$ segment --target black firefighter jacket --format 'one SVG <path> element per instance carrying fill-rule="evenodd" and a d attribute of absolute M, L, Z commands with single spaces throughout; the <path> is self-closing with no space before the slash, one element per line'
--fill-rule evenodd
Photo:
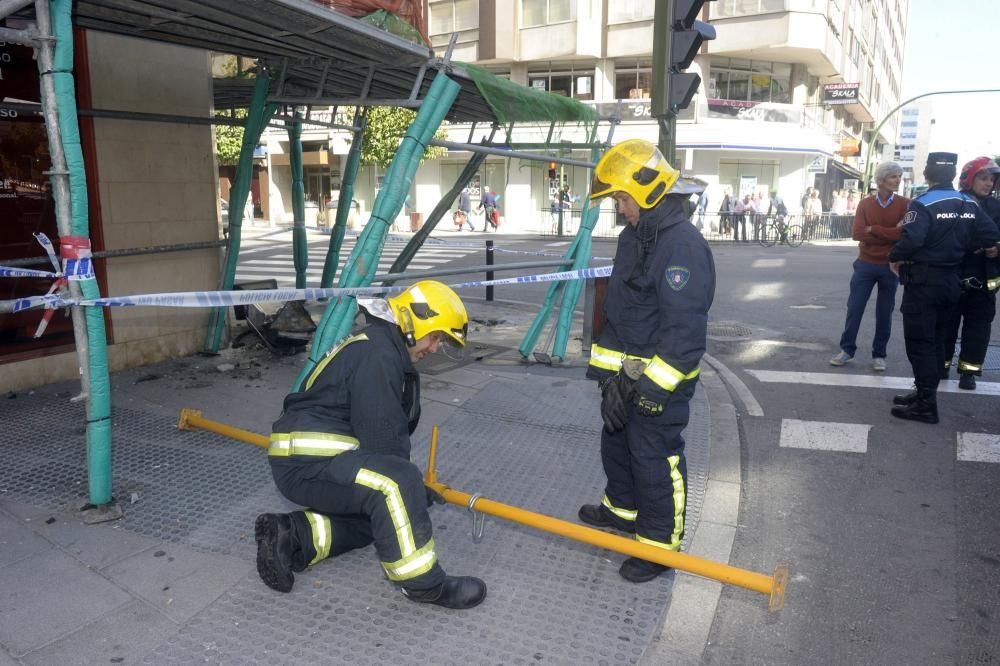
<path fill-rule="evenodd" d="M 707 321 L 715 290 L 715 269 L 711 250 L 702 235 L 690 222 L 681 197 L 667 196 L 653 209 L 643 210 L 636 226 L 629 225 L 621 232 L 603 307 L 604 324 L 598 339 L 592 346 L 587 376 L 600 381 L 619 370 L 625 357 L 642 359 L 646 367 L 636 386 L 640 394 L 665 404 L 672 395 L 690 397 L 693 393 L 706 347 Z"/>
<path fill-rule="evenodd" d="M 272 428 L 272 456 L 276 439 L 297 433 L 318 433 L 340 435 L 339 441 L 368 452 L 392 455 L 409 460 L 411 447 L 409 435 L 416 429 L 419 418 L 419 375 L 408 354 L 401 332 L 395 324 L 370 317 L 370 323 L 358 333 L 343 339 L 333 346 L 306 381 L 301 391 L 289 394 L 285 399 L 283 412 Z M 328 452 L 303 450 L 290 451 L 285 455 L 335 455 L 335 451 Z"/>

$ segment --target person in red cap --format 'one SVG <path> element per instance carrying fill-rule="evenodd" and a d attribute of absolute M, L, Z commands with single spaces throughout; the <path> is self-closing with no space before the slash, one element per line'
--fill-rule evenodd
<path fill-rule="evenodd" d="M 946 378 L 949 372 L 961 326 L 961 347 L 958 360 L 959 388 L 966 390 L 976 390 L 976 377 L 981 374 L 991 333 L 991 324 L 996 312 L 996 293 L 1000 285 L 1000 263 L 997 246 L 965 254 L 962 265 L 962 294 L 949 324 L 944 342 L 944 364 L 941 377 Z M 1000 200 L 992 196 L 997 184 L 1000 167 L 993 159 L 982 155 L 966 163 L 961 172 L 959 182 L 960 191 L 973 197 L 994 223 L 1000 225 Z"/>

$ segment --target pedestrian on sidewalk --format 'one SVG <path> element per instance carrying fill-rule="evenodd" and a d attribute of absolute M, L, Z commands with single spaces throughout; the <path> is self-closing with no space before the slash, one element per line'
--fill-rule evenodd
<path fill-rule="evenodd" d="M 709 244 L 690 222 L 695 206 L 690 197 L 703 191 L 706 183 L 685 179 L 665 159 L 653 143 L 633 138 L 609 149 L 595 167 L 590 199 L 612 196 L 628 224 L 621 232 L 603 306 L 604 324 L 599 339 L 592 345 L 587 377 L 597 380 L 602 391 L 601 413 L 605 424 L 601 436 L 601 455 L 607 483 L 601 504 L 582 505 L 578 517 L 587 524 L 634 533 L 637 541 L 670 551 L 679 551 L 685 528 L 687 476 L 682 433 L 688 422 L 690 400 L 695 391 L 706 342 L 708 313 L 715 292 L 715 267 Z M 631 556 L 620 566 L 619 575 L 632 582 L 646 582 L 662 574 L 668 567 Z"/>
<path fill-rule="evenodd" d="M 483 231 L 487 233 L 491 226 L 496 230 L 497 226 L 494 216 L 498 215 L 497 210 L 497 201 L 495 195 L 490 191 L 489 187 L 484 186 L 480 206 L 485 211 L 484 220 L 484 227 Z"/>
<path fill-rule="evenodd" d="M 467 187 L 460 192 L 458 209 L 461 214 L 456 219 L 459 232 L 464 229 L 464 225 L 468 224 L 470 231 L 474 231 L 470 216 L 471 214 L 471 196 Z"/>
<path fill-rule="evenodd" d="M 911 202 L 904 217 L 901 237 L 889 253 L 890 262 L 905 262 L 899 267 L 900 281 L 904 286 L 901 308 L 907 356 L 913 369 L 915 388 L 912 392 L 894 397 L 891 413 L 898 418 L 934 424 L 938 422 L 936 392 L 944 362 L 944 344 L 947 326 L 961 294 L 960 277 L 961 262 L 967 252 L 990 247 L 1000 241 L 1000 230 L 982 210 L 973 197 L 955 191 L 952 184 L 956 174 L 957 155 L 953 153 L 936 152 L 928 154 L 924 177 L 929 186 L 928 191 Z"/>
<path fill-rule="evenodd" d="M 859 242 L 859 257 L 854 261 L 844 328 L 840 340 L 840 352 L 828 361 L 832 366 L 842 366 L 851 361 L 857 350 L 856 339 L 866 306 L 874 286 L 878 287 L 876 306 L 876 327 L 872 345 L 872 370 L 883 373 L 886 369 L 887 346 L 891 333 L 892 313 L 894 309 L 898 277 L 889 267 L 888 253 L 902 234 L 902 220 L 910 200 L 897 194 L 902 176 L 902 168 L 894 162 L 884 162 L 877 167 L 875 174 L 877 193 L 862 200 L 856 209 L 851 238 Z"/>
<path fill-rule="evenodd" d="M 337 342 L 308 377 L 301 389 L 285 397 L 283 413 L 273 425 L 268 457 L 277 487 L 288 500 L 309 508 L 285 514 L 261 514 L 256 518 L 257 570 L 264 583 L 279 592 L 290 592 L 297 574 L 327 558 L 372 544 L 386 574 L 409 600 L 463 610 L 478 605 L 486 596 L 486 584 L 478 578 L 447 576 L 438 561 L 428 507 L 441 498 L 424 486 L 419 468 L 410 461 L 410 437 L 420 420 L 419 375 L 413 364 L 447 343 L 461 348 L 466 343 L 468 319 L 462 300 L 441 282 L 425 280 L 388 299 L 358 299 L 369 323 L 362 330 Z"/>
<path fill-rule="evenodd" d="M 991 324 L 996 312 L 996 292 L 1000 285 L 1000 263 L 996 246 L 981 251 L 967 253 L 963 259 L 961 272 L 962 292 L 952 318 L 947 327 L 944 345 L 944 366 L 941 377 L 948 378 L 960 327 L 962 344 L 958 363 L 959 387 L 964 390 L 976 390 L 976 377 L 981 375 L 991 334 Z M 960 191 L 973 197 L 994 223 L 1000 225 L 1000 201 L 992 196 L 1000 170 L 995 160 L 983 155 L 965 164 L 960 175 Z"/>

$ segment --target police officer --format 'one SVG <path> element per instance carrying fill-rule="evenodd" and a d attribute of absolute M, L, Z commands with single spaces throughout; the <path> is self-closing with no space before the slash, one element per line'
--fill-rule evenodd
<path fill-rule="evenodd" d="M 410 437 L 419 419 L 419 376 L 413 364 L 445 344 L 465 346 L 468 318 L 462 301 L 448 286 L 435 281 L 420 281 L 390 299 L 358 299 L 370 321 L 364 329 L 337 342 L 308 377 L 301 390 L 286 396 L 282 415 L 273 425 L 268 455 L 276 485 L 286 498 L 309 509 L 283 514 L 263 513 L 256 518 L 257 568 L 261 579 L 274 590 L 290 592 L 296 574 L 328 557 L 373 543 L 385 575 L 411 600 L 458 609 L 475 607 L 486 597 L 486 585 L 477 578 L 447 576 L 439 565 L 427 509 L 434 495 L 424 486 L 419 469 L 410 462 Z"/>
<path fill-rule="evenodd" d="M 689 419 L 689 401 L 694 393 L 706 344 L 707 320 L 715 289 L 715 268 L 709 245 L 690 222 L 694 207 L 691 196 L 704 190 L 704 183 L 683 179 L 651 142 L 633 138 L 609 149 L 595 167 L 590 199 L 611 196 L 629 225 L 621 232 L 603 307 L 605 322 L 598 340 L 592 345 L 587 377 L 598 380 L 602 393 L 601 411 L 605 426 L 601 438 L 601 455 L 607 483 L 601 504 L 583 505 L 577 515 L 587 524 L 634 533 L 638 541 L 668 550 L 679 551 L 685 528 L 687 478 L 682 433 Z M 627 580 L 641 583 L 658 577 L 667 567 L 634 557 L 624 561 L 618 573 Z"/>
<path fill-rule="evenodd" d="M 907 356 L 913 368 L 915 391 L 895 397 L 891 413 L 898 418 L 929 423 L 938 423 L 936 392 L 944 362 L 944 346 L 947 326 L 961 294 L 960 268 L 966 252 L 995 245 L 1000 239 L 1000 231 L 971 196 L 955 191 L 952 185 L 956 172 L 957 154 L 937 152 L 928 155 L 924 176 L 929 188 L 927 192 L 911 202 L 904 217 L 901 237 L 890 252 L 890 262 L 904 262 L 899 268 L 904 291 L 901 308 Z"/>
<path fill-rule="evenodd" d="M 959 388 L 966 390 L 976 390 L 976 377 L 981 374 L 991 333 L 991 324 L 996 312 L 996 292 L 1000 284 L 1000 264 L 997 260 L 998 251 L 996 247 L 965 254 L 961 270 L 962 294 L 948 326 L 944 347 L 944 367 L 941 378 L 947 378 L 954 353 L 960 325 L 962 341 L 958 367 L 959 375 Z M 1000 202 L 991 195 L 996 184 L 1000 168 L 993 159 L 984 156 L 973 159 L 964 165 L 959 178 L 960 191 L 973 197 L 994 223 L 1000 223 Z"/>

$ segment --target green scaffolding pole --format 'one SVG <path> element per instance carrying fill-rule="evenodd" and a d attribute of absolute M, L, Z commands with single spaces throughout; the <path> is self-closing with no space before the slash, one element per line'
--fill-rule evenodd
<path fill-rule="evenodd" d="M 555 337 L 551 357 L 556 361 L 560 361 L 564 358 L 574 310 L 582 287 L 582 280 L 553 282 L 549 287 L 542 305 L 526 334 L 518 350 L 523 358 L 528 359 L 535 346 L 548 318 L 552 315 L 555 301 L 561 295 L 559 318 L 553 325 L 555 329 Z M 586 267 L 590 260 L 592 241 L 592 233 L 599 216 L 599 206 L 590 205 L 588 190 L 581 219 L 580 227 L 564 257 L 573 261 L 571 270 L 578 270 Z M 600 153 L 596 149 L 592 151 L 592 161 L 596 162 Z"/>
<path fill-rule="evenodd" d="M 54 0 L 36 3 L 36 17 L 39 33 L 47 38 L 51 35 L 55 41 L 54 46 L 46 44 L 40 46 L 38 64 L 42 82 L 42 100 L 48 116 L 54 109 L 59 121 L 53 124 L 51 116 L 46 118 L 46 125 L 52 147 L 52 170 L 53 192 L 63 192 L 57 200 L 57 222 L 60 236 L 77 236 L 89 240 L 88 195 L 84 162 L 79 130 L 73 70 L 74 64 L 71 0 Z M 86 338 L 76 343 L 86 345 L 87 351 L 81 370 L 90 378 L 87 389 L 87 447 L 89 502 L 94 507 L 112 503 L 112 446 L 110 382 L 107 351 L 107 341 L 103 309 L 90 307 L 84 311 Z M 95 277 L 76 281 L 83 299 L 100 299 L 100 289 Z M 68 177 L 68 190 L 64 187 L 65 181 L 56 182 Z"/>
<path fill-rule="evenodd" d="M 239 254 L 242 231 L 243 211 L 249 194 L 253 171 L 253 152 L 263 131 L 277 110 L 278 104 L 266 104 L 266 98 L 270 80 L 266 72 L 258 70 L 253 94 L 248 114 L 235 181 L 230 191 L 229 244 L 226 253 L 225 265 L 220 283 L 220 290 L 229 291 L 233 286 Z M 227 308 L 221 307 L 213 311 L 206 334 L 204 353 L 217 354 L 225 325 Z"/>
<path fill-rule="evenodd" d="M 375 200 L 371 217 L 354 248 L 338 283 L 339 287 L 369 286 L 377 270 L 378 260 L 391 222 L 398 214 L 409 190 L 425 149 L 450 109 L 460 90 L 459 84 L 438 71 L 421 105 L 416 117 L 408 129 L 386 173 L 383 186 Z M 293 386 L 296 391 L 332 344 L 350 330 L 356 311 L 356 298 L 346 297 L 327 305 L 312 342 L 307 362 Z"/>
<path fill-rule="evenodd" d="M 293 261 L 296 278 L 296 289 L 304 289 L 306 285 L 306 273 L 308 265 L 308 251 L 305 224 L 305 196 L 303 178 L 302 151 L 301 135 L 302 133 L 301 112 L 297 109 L 294 114 L 295 120 L 288 127 L 290 168 L 291 172 L 291 194 L 293 214 Z"/>
<path fill-rule="evenodd" d="M 331 288 L 339 263 L 340 252 L 345 235 L 348 218 L 352 208 L 354 187 L 359 167 L 363 134 L 367 126 L 367 107 L 356 111 L 353 124 L 357 128 L 345 165 L 338 202 L 336 220 L 331 233 L 331 237 L 325 261 L 320 288 Z"/>

